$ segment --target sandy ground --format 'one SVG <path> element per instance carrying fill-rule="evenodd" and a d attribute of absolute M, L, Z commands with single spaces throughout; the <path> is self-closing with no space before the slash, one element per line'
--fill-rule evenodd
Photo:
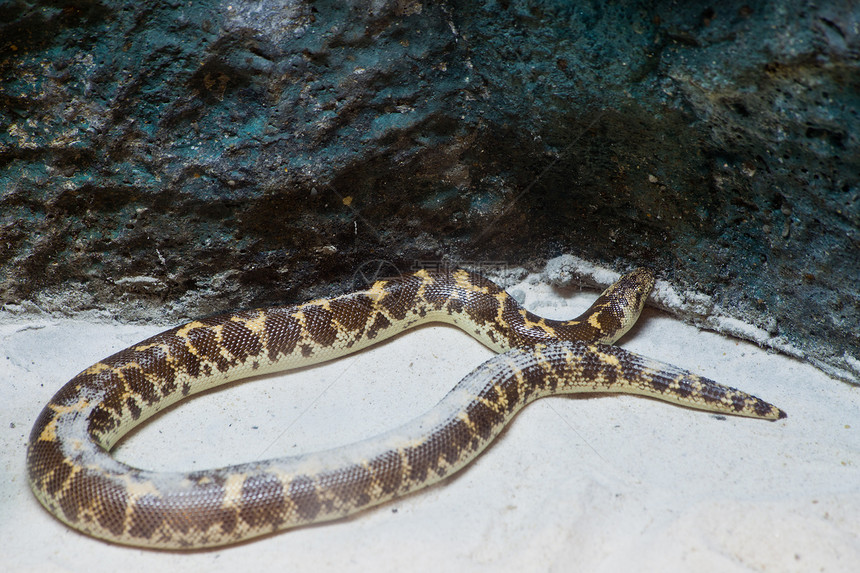
<path fill-rule="evenodd" d="M 753 345 L 692 328 L 647 308 L 638 326 L 619 343 L 627 349 L 677 365 L 760 396 L 786 410 L 789 418 L 778 422 L 722 417 L 637 397 L 548 398 L 528 406 L 486 453 L 457 476 L 429 489 L 338 522 L 294 530 L 229 548 L 189 553 L 147 551 L 111 545 L 76 533 L 45 512 L 29 491 L 25 478 L 25 444 L 33 421 L 47 400 L 75 373 L 102 358 L 164 328 L 43 319 L 0 324 L 0 441 L 2 477 L 0 486 L 0 562 L 5 571 L 134 571 L 261 570 L 265 565 L 293 571 L 781 571 L 855 571 L 860 559 L 860 389 L 830 378 L 800 361 L 763 351 Z M 152 469 L 199 469 L 326 448 L 371 436 L 427 410 L 463 376 L 492 353 L 453 327 L 425 327 L 355 356 L 296 373 L 261 378 L 202 395 L 157 417 L 118 446 L 118 458 Z M 532 311 L 555 319 L 578 315 L 596 296 L 525 283 L 516 289 Z"/>

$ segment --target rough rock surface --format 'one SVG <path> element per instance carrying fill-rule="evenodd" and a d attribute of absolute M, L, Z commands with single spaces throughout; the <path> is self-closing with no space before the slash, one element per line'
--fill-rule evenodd
<path fill-rule="evenodd" d="M 30 2 L 11 0 L 0 3 L 0 301 L 9 312 L 105 310 L 126 319 L 170 321 L 233 308 L 300 300 L 349 288 L 365 261 L 385 260 L 401 271 L 438 261 L 534 266 L 563 252 L 617 267 L 650 264 L 683 300 L 663 302 L 691 319 L 790 351 L 846 379 L 860 381 L 860 181 L 860 10 L 847 2 L 591 2 L 503 0 L 479 2 L 358 1 Z"/>

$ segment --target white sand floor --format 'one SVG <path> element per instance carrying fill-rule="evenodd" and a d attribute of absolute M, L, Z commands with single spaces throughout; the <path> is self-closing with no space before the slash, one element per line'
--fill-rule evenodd
<path fill-rule="evenodd" d="M 74 532 L 47 513 L 31 494 L 25 479 L 25 446 L 33 421 L 47 400 L 74 374 L 100 359 L 164 328 L 48 319 L 10 320 L 0 324 L 0 562 L 4 571 L 196 571 L 201 570 L 378 571 L 857 571 L 860 563 L 860 388 L 830 378 L 810 366 L 746 343 L 691 327 L 647 308 L 636 328 L 618 343 L 627 349 L 674 364 L 760 396 L 786 410 L 789 418 L 776 422 L 717 416 L 642 398 L 622 396 L 546 398 L 527 407 L 485 454 L 456 476 L 426 490 L 338 522 L 294 530 L 233 547 L 189 553 L 147 551 L 108 544 Z M 260 378 L 199 396 L 155 418 L 118 447 L 118 458 L 151 469 L 191 470 L 317 450 L 366 438 L 401 423 L 432 407 L 457 381 L 492 353 L 455 328 L 431 325 L 359 354 L 296 373 Z M 529 310 L 555 319 L 577 316 L 597 294 L 568 292 L 541 285 L 522 284 Z"/>

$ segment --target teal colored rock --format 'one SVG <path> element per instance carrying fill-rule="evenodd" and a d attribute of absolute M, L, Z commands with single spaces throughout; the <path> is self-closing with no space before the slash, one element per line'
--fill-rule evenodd
<path fill-rule="evenodd" d="M 343 291 L 365 261 L 380 260 L 404 270 L 432 261 L 536 267 L 562 252 L 617 267 L 649 265 L 679 290 L 695 293 L 724 315 L 766 333 L 774 344 L 849 380 L 860 381 L 860 117 L 860 10 L 850 2 L 593 2 L 504 0 L 477 2 L 237 2 L 0 2 L 0 300 L 8 310 L 35 306 L 50 313 L 102 309 L 127 319 L 163 321 L 249 306 L 288 302 Z"/>

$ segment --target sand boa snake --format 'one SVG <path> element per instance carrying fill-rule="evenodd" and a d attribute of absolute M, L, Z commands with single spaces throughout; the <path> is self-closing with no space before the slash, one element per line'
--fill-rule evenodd
<path fill-rule="evenodd" d="M 460 270 L 440 273 L 424 272 L 377 282 L 367 290 L 293 306 L 246 311 L 194 321 L 154 336 L 89 367 L 66 384 L 41 411 L 30 436 L 27 458 L 28 481 L 40 502 L 59 519 L 87 534 L 122 544 L 162 548 L 192 548 L 223 545 L 299 525 L 338 518 L 430 485 L 456 472 L 477 456 L 523 406 L 542 396 L 580 392 L 612 392 L 640 394 L 705 410 L 770 419 L 785 417 L 781 410 L 745 393 L 610 345 L 634 324 L 654 283 L 651 273 L 640 269 L 620 278 L 579 318 L 568 321 L 545 320 L 524 310 L 504 291 L 481 276 Z M 469 373 L 433 410 L 401 427 L 362 442 L 327 451 L 189 473 L 150 472 L 116 461 L 108 452 L 124 434 L 150 416 L 189 395 L 237 379 L 316 363 L 353 352 L 427 321 L 453 323 L 500 354 Z"/>

